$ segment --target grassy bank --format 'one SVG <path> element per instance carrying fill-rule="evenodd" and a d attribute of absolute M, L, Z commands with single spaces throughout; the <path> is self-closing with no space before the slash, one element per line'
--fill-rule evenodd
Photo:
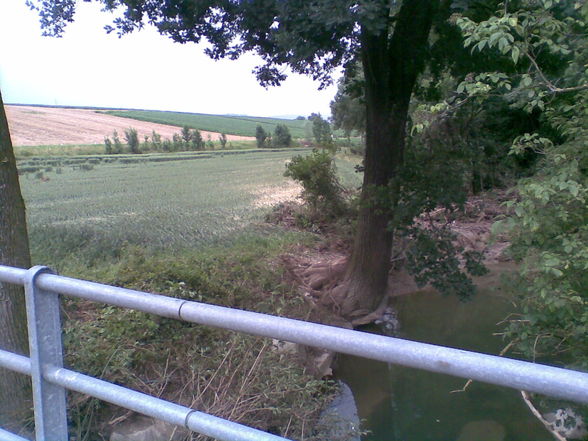
<path fill-rule="evenodd" d="M 305 319 L 311 311 L 288 278 L 279 256 L 293 252 L 318 240 L 315 234 L 288 231 L 262 222 L 273 203 L 294 197 L 299 191 L 283 175 L 285 163 L 294 155 L 306 151 L 288 151 L 195 152 L 160 155 L 122 155 L 75 157 L 28 158 L 20 163 L 23 192 L 26 201 L 34 263 L 53 266 L 60 274 L 186 299 Z M 154 317 L 146 314 L 75 300 L 65 301 L 65 342 L 68 366 L 140 390 L 295 439 L 312 439 L 313 423 L 329 394 L 329 385 L 310 376 L 297 352 L 278 352 L 270 341 Z M 105 404 L 74 394 L 70 400 L 73 436 L 80 440 L 93 441 L 109 431 L 106 422 L 121 415 Z M 341 161 L 338 169 L 355 179 L 352 162 Z"/>

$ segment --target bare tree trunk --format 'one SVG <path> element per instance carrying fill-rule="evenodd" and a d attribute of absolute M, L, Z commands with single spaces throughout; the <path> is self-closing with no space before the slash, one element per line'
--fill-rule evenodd
<path fill-rule="evenodd" d="M 397 202 L 394 186 L 403 162 L 406 124 L 410 100 L 417 78 L 423 67 L 427 54 L 428 38 L 437 2 L 429 0 L 412 0 L 403 2 L 394 25 L 393 35 L 389 37 L 390 29 L 385 29 L 376 34 L 368 29 L 362 29 L 361 53 L 365 79 L 366 121 L 366 149 L 364 165 L 364 176 L 357 230 L 354 245 L 342 287 L 346 292 L 340 306 L 342 315 L 349 317 L 369 313 L 382 301 L 387 289 L 393 233 L 389 225 Z"/>
<path fill-rule="evenodd" d="M 4 107 L 0 93 L 0 264 L 25 268 L 31 267 L 24 203 L 21 193 L 14 154 Z M 6 350 L 24 355 L 28 355 L 25 301 L 23 287 L 0 282 L 0 349 Z M 6 428 L 12 431 L 20 431 L 23 427 L 23 420 L 27 415 L 31 406 L 30 380 L 25 376 L 0 368 L 0 427 Z"/>

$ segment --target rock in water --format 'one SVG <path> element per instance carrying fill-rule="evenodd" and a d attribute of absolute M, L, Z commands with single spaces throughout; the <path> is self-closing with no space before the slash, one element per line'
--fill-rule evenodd
<path fill-rule="evenodd" d="M 349 386 L 339 380 L 339 392 L 320 417 L 316 431 L 319 439 L 333 441 L 360 441 L 360 423 L 354 396 Z"/>
<path fill-rule="evenodd" d="M 489 420 L 483 420 L 479 421 L 474 421 L 469 423 L 464 426 L 457 440 L 458 441 L 503 441 L 506 434 L 505 428 L 500 424 L 495 421 Z"/>
<path fill-rule="evenodd" d="M 568 407 L 569 408 L 562 408 L 558 409 L 554 412 L 545 414 L 544 418 L 551 426 L 553 430 L 568 439 L 585 439 L 588 435 L 588 431 L 582 417 L 574 412 L 574 410 Z"/>

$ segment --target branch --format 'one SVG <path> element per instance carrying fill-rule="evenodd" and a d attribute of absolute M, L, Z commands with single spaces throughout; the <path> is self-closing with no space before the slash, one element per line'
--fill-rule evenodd
<path fill-rule="evenodd" d="M 545 420 L 541 414 L 536 408 L 533 404 L 530 399 L 530 395 L 525 391 L 520 391 L 522 397 L 525 403 L 529 408 L 532 413 L 545 427 L 555 438 L 558 441 L 567 441 L 567 439 L 563 436 L 554 430 L 552 424 Z"/>
<path fill-rule="evenodd" d="M 555 94 L 574 92 L 576 92 L 584 90 L 588 90 L 588 83 L 577 86 L 565 88 L 559 88 L 553 84 L 550 80 L 548 80 L 534 58 L 525 50 L 525 54 L 532 64 L 549 90 L 551 92 Z"/>

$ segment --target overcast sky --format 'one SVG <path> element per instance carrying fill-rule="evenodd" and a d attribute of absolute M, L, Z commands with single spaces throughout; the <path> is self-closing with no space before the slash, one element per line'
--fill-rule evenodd
<path fill-rule="evenodd" d="M 259 86 L 251 71 L 258 61 L 253 55 L 247 55 L 236 61 L 225 60 L 214 62 L 203 54 L 201 48 L 193 44 L 181 45 L 161 36 L 152 27 L 120 38 L 105 33 L 103 26 L 110 23 L 111 15 L 101 12 L 98 5 L 80 2 L 74 23 L 69 25 L 63 38 L 42 37 L 37 14 L 25 7 L 25 0 L 0 0 L 0 85 L 5 103 L 13 103 L 137 108 L 219 114 L 245 114 L 257 116 L 308 115 L 312 112 L 329 113 L 329 104 L 336 91 L 335 85 L 318 92 L 318 84 L 304 76 L 292 75 L 281 87 L 265 89 Z"/>

